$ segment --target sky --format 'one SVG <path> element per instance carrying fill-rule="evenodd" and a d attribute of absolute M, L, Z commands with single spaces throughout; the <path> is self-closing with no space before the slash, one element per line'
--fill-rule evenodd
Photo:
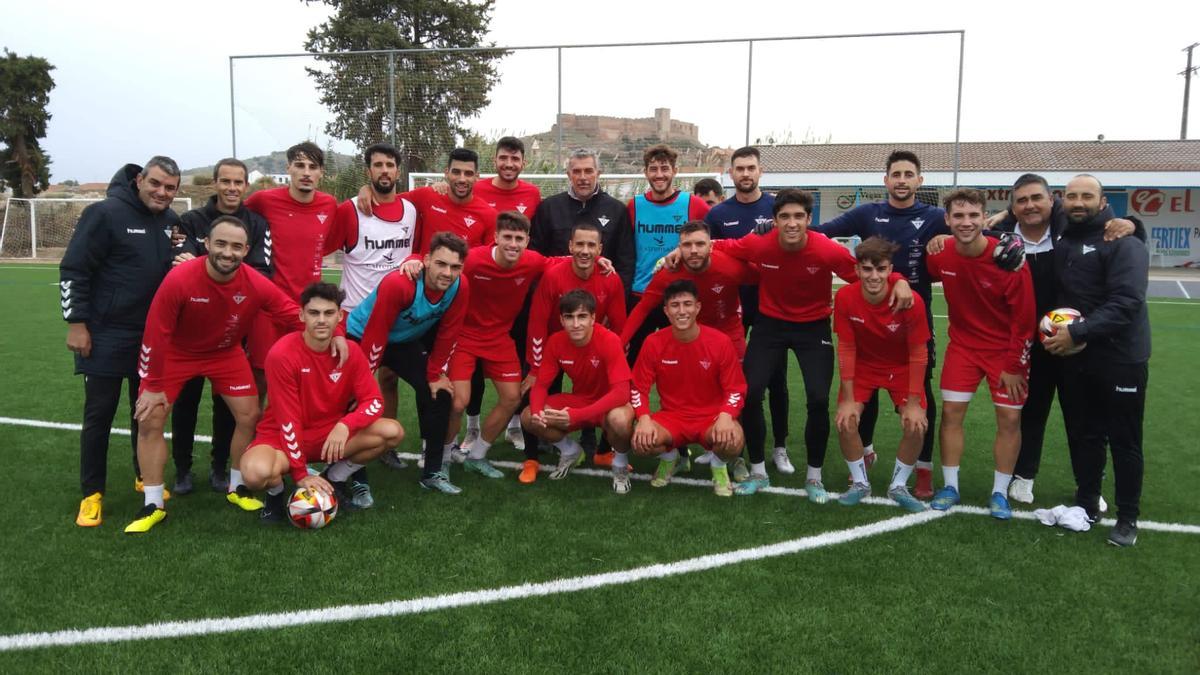
<path fill-rule="evenodd" d="M 1152 0 L 1135 3 L 963 2 L 703 2 L 612 0 L 592 4 L 538 0 L 497 0 L 488 39 L 498 46 L 573 45 L 963 30 L 962 141 L 1085 140 L 1175 139 L 1179 138 L 1186 46 L 1200 40 L 1200 3 Z M 40 55 L 56 66 L 50 109 L 53 116 L 43 146 L 52 157 L 52 180 L 105 181 L 125 162 L 140 163 L 153 154 L 170 154 L 185 168 L 207 165 L 232 152 L 229 56 L 301 52 L 306 31 L 329 15 L 326 6 L 293 0 L 209 0 L 203 3 L 121 0 L 106 3 L 0 0 L 0 45 L 21 55 Z M 956 35 L 757 42 L 753 49 L 753 75 L 747 87 L 747 43 L 562 50 L 562 112 L 649 118 L 657 107 L 671 107 L 673 118 L 698 124 L 701 142 L 728 147 L 756 141 L 906 142 L 954 140 L 960 38 Z M 235 59 L 233 71 L 237 152 L 244 157 L 282 149 L 306 137 L 348 152 L 354 148 L 325 135 L 326 114 L 303 70 L 306 59 Z M 516 51 L 501 63 L 501 82 L 491 94 L 492 104 L 468 124 L 488 136 L 548 131 L 558 109 L 558 53 L 554 50 Z M 1200 79 L 1194 78 L 1188 136 L 1200 139 Z"/>

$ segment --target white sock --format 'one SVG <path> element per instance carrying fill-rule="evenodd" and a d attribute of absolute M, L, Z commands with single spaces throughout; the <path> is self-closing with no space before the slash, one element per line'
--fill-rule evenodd
<path fill-rule="evenodd" d="M 160 509 L 164 509 L 164 486 L 161 484 L 152 486 L 147 484 L 143 484 L 144 496 L 144 501 L 145 505 L 154 505 Z"/>
<path fill-rule="evenodd" d="M 757 463 L 751 463 L 751 474 L 761 476 L 767 476 L 767 472 L 765 466 L 765 462 L 761 462 Z"/>
<path fill-rule="evenodd" d="M 994 470 L 993 493 L 997 493 L 1007 496 L 1008 487 L 1012 479 L 1012 474 L 1008 474 L 997 471 Z"/>
<path fill-rule="evenodd" d="M 864 455 L 875 454 L 875 451 L 872 443 L 864 446 Z"/>
<path fill-rule="evenodd" d="M 443 471 L 448 471 L 449 467 L 452 462 L 452 452 L 454 445 L 453 443 L 447 443 L 443 445 L 442 465 Z"/>
<path fill-rule="evenodd" d="M 244 484 L 242 475 L 239 469 L 231 469 L 230 473 L 229 492 L 235 492 L 238 487 Z"/>
<path fill-rule="evenodd" d="M 855 461 L 845 460 L 849 470 L 851 478 L 854 483 L 868 483 L 866 473 L 865 460 L 861 458 Z"/>
<path fill-rule="evenodd" d="M 942 465 L 945 486 L 952 487 L 957 491 L 958 489 L 959 466 L 948 466 Z"/>
<path fill-rule="evenodd" d="M 673 449 L 660 455 L 660 460 L 668 462 L 677 461 L 679 457 L 679 453 L 677 449 Z"/>
<path fill-rule="evenodd" d="M 565 436 L 560 440 L 552 444 L 560 450 L 563 457 L 576 457 L 584 450 L 577 440 L 569 436 Z"/>
<path fill-rule="evenodd" d="M 920 469 L 931 470 L 934 464 L 930 461 L 924 461 L 918 460 L 915 464 L 916 469 Z"/>
<path fill-rule="evenodd" d="M 895 463 L 892 479 L 889 490 L 892 488 L 906 486 L 909 478 L 914 468 L 913 465 L 906 464 L 897 459 Z"/>
<path fill-rule="evenodd" d="M 511 430 L 515 430 L 519 431 L 521 429 L 520 416 L 518 415 L 514 415 L 510 418 L 507 429 L 511 431 Z"/>
<path fill-rule="evenodd" d="M 721 457 L 714 453 L 710 453 L 710 466 L 715 469 L 718 469 L 726 466 L 726 463 Z"/>
<path fill-rule="evenodd" d="M 467 415 L 467 430 L 473 430 L 478 431 L 480 428 L 480 424 L 479 415 Z"/>
<path fill-rule="evenodd" d="M 621 452 L 615 452 L 611 466 L 614 471 L 619 470 L 623 470 L 628 467 L 628 454 Z"/>
<path fill-rule="evenodd" d="M 326 474 L 327 480 L 338 482 L 342 482 L 346 480 L 364 465 L 354 463 L 348 460 L 343 459 L 336 462 L 329 467 Z"/>
<path fill-rule="evenodd" d="M 822 467 L 817 467 L 807 466 L 807 474 L 806 481 L 816 481 L 818 482 L 822 481 Z"/>
<path fill-rule="evenodd" d="M 274 486 L 268 487 L 266 491 L 268 495 L 275 496 L 281 494 L 284 490 L 285 486 L 282 480 Z"/>
<path fill-rule="evenodd" d="M 468 453 L 470 459 L 479 460 L 485 459 L 488 451 L 490 449 L 491 443 L 484 441 L 481 437 L 477 437 L 469 448 Z"/>

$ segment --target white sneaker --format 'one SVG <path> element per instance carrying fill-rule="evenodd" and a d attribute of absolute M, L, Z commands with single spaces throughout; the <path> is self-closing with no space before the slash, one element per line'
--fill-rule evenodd
<path fill-rule="evenodd" d="M 1033 488 L 1034 480 L 1022 478 L 1014 475 L 1013 479 L 1011 480 L 1008 492 L 1009 498 L 1020 503 L 1032 504 L 1034 500 Z"/>
<path fill-rule="evenodd" d="M 462 447 L 470 447 L 480 436 L 480 429 L 468 426 L 462 443 Z"/>
<path fill-rule="evenodd" d="M 702 455 L 692 460 L 694 464 L 701 465 L 709 465 L 714 455 L 711 451 L 705 451 Z"/>
<path fill-rule="evenodd" d="M 623 469 L 614 469 L 612 472 L 612 486 L 615 493 L 621 495 L 628 494 L 631 489 L 631 483 L 628 468 Z"/>
<path fill-rule="evenodd" d="M 525 448 L 525 443 L 523 433 L 520 427 L 508 427 L 506 433 L 506 439 L 511 442 L 515 449 L 523 452 Z"/>
<path fill-rule="evenodd" d="M 778 447 L 774 449 L 773 459 L 776 467 L 779 472 L 790 475 L 795 473 L 795 469 L 791 462 L 785 447 Z"/>

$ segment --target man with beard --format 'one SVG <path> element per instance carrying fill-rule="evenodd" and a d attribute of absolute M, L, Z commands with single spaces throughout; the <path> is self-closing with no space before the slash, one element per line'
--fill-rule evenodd
<path fill-rule="evenodd" d="M 180 218 L 180 240 L 176 249 L 175 264 L 208 255 L 207 242 L 212 223 L 222 215 L 232 215 L 246 224 L 250 232 L 249 247 L 245 262 L 268 278 L 272 276 L 272 244 L 266 219 L 244 206 L 243 199 L 249 186 L 247 166 L 237 158 L 223 158 L 214 166 L 213 177 L 216 192 L 204 206 L 184 213 Z M 176 479 L 173 490 L 177 495 L 193 492 L 192 459 L 199 404 L 203 392 L 204 378 L 195 378 L 185 384 L 172 408 L 172 454 L 176 470 Z M 212 446 L 209 482 L 213 491 L 224 493 L 228 488 L 228 473 L 227 468 L 234 425 L 233 417 L 221 396 L 212 391 Z"/>
<path fill-rule="evenodd" d="M 139 382 L 137 356 L 152 298 L 171 265 L 171 231 L 179 219 L 170 207 L 180 183 L 180 171 L 172 158 L 155 155 L 142 167 L 128 163 L 114 174 L 105 199 L 84 209 L 60 264 L 60 305 L 68 328 L 66 346 L 75 356 L 75 373 L 84 375 L 84 405 L 80 447 L 80 477 L 83 496 L 75 523 L 82 527 L 95 527 L 102 523 L 102 498 L 106 483 L 108 446 L 112 423 L 120 400 L 122 385 L 127 380 L 131 412 Z M 135 487 L 141 491 L 143 485 L 137 462 L 137 423 L 131 414 Z"/>
<path fill-rule="evenodd" d="M 1148 257 L 1145 245 L 1133 236 L 1105 241 L 1106 201 L 1100 181 L 1083 173 L 1066 184 L 1063 201 L 1070 222 L 1055 246 L 1057 304 L 1076 309 L 1085 317 L 1044 340 L 1048 353 L 1063 357 L 1063 385 L 1060 395 L 1077 489 L 1076 504 L 1084 508 L 1090 518 L 1097 519 L 1107 444 L 1113 456 L 1117 513 L 1117 521 L 1107 540 L 1118 547 L 1136 544 L 1143 473 L 1142 435 L 1151 343 L 1149 321 L 1145 297 L 1148 280 Z"/>
<path fill-rule="evenodd" d="M 180 264 L 167 275 L 151 303 L 137 365 L 142 381 L 134 413 L 138 421 L 139 461 L 145 469 L 145 504 L 125 533 L 145 533 L 166 517 L 162 480 L 167 451 L 163 431 L 169 408 L 184 384 L 198 375 L 209 379 L 231 410 L 236 422 L 231 444 L 232 466 L 228 501 L 247 511 L 263 507 L 241 480 L 240 459 L 253 434 L 260 412 L 254 378 L 241 344 L 254 319 L 265 317 L 283 327 L 302 330 L 298 304 L 262 275 L 242 263 L 247 252 L 249 234 L 244 223 L 232 216 L 223 216 L 214 221 L 207 240 L 209 255 Z M 345 338 L 334 338 L 331 345 L 343 362 L 346 351 Z"/>
<path fill-rule="evenodd" d="M 341 307 L 348 314 L 372 292 L 388 272 L 398 268 L 413 253 L 418 215 L 416 205 L 397 195 L 399 152 L 390 145 L 381 143 L 370 146 L 363 154 L 367 175 L 375 201 L 370 213 L 360 211 L 353 200 L 347 200 L 338 206 L 326 251 L 341 249 L 344 253 L 341 285 L 344 295 Z M 367 469 L 357 470 L 348 484 L 354 508 L 369 508 L 375 503 L 369 487 Z M 385 414 L 395 417 L 397 404 L 397 380 L 390 370 L 381 379 L 387 382 L 382 394 Z M 393 452 L 384 453 L 384 462 L 402 469 L 407 464 Z"/>
<path fill-rule="evenodd" d="M 774 196 L 761 190 L 759 186 L 762 174 L 760 153 L 756 148 L 747 146 L 735 150 L 731 157 L 729 174 L 735 188 L 733 199 L 725 200 L 714 206 L 705 218 L 714 240 L 738 239 L 770 224 L 773 218 Z M 773 459 L 777 469 L 784 474 L 792 474 L 795 470 L 787 453 L 786 442 L 789 432 L 789 395 L 787 383 L 787 358 L 782 358 L 768 385 L 769 404 L 774 442 Z M 743 331 L 747 333 L 758 317 L 758 286 L 748 284 L 740 287 Z M 707 463 L 711 456 L 707 452 L 695 461 L 700 464 Z"/>

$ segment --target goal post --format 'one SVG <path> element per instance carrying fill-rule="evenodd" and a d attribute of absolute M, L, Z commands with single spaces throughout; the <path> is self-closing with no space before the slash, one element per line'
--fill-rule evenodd
<path fill-rule="evenodd" d="M 601 173 L 599 177 L 599 187 L 610 195 L 622 201 L 626 201 L 649 190 L 648 182 L 643 174 L 607 174 Z M 520 179 L 533 184 L 539 188 L 543 199 L 557 193 L 565 191 L 570 184 L 567 174 L 521 174 Z M 675 176 L 674 185 L 677 189 L 690 191 L 697 180 L 711 178 L 720 182 L 722 174 L 714 172 L 704 173 L 680 173 Z M 426 186 L 445 180 L 443 173 L 409 173 L 409 190 Z M 489 180 L 497 174 L 481 174 L 479 180 Z"/>
<path fill-rule="evenodd" d="M 70 240 L 83 210 L 89 205 L 99 202 L 104 198 L 14 198 L 8 199 L 5 205 L 3 218 L 0 222 L 0 259 L 22 259 L 52 262 L 60 259 Z M 192 198 L 176 198 L 170 207 L 178 213 L 182 213 L 192 208 Z"/>

